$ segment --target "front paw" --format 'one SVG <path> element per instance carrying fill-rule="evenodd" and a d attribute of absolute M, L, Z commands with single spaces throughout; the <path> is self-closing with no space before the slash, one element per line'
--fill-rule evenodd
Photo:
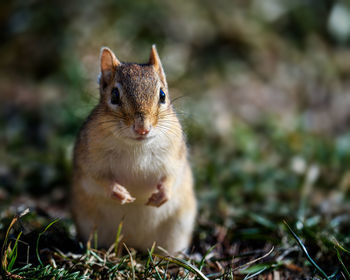
<path fill-rule="evenodd" d="M 151 196 L 146 204 L 146 205 L 150 206 L 159 207 L 169 200 L 168 196 L 166 192 L 166 190 L 163 184 L 158 184 L 157 187 L 157 191 L 151 195 Z"/>
<path fill-rule="evenodd" d="M 113 199 L 119 200 L 122 205 L 126 203 L 131 203 L 136 200 L 135 199 L 135 198 L 131 196 L 131 195 L 127 190 L 126 188 L 118 184 L 115 184 L 113 187 L 112 191 L 111 196 Z"/>

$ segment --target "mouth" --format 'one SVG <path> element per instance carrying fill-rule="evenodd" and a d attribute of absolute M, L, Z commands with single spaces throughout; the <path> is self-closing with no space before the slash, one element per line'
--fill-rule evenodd
<path fill-rule="evenodd" d="M 141 137 L 137 137 L 136 140 L 141 141 L 143 141 L 147 139 L 146 137 L 140 136 Z"/>
<path fill-rule="evenodd" d="M 134 137 L 130 137 L 130 139 L 140 142 L 149 140 L 154 138 L 154 136 L 139 136 L 135 138 Z"/>

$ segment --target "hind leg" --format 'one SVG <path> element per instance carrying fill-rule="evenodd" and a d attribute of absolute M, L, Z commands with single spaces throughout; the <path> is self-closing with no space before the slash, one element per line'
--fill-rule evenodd
<path fill-rule="evenodd" d="M 184 171 L 182 183 L 177 190 L 173 190 L 174 197 L 171 199 L 178 199 L 179 205 L 179 209 L 177 209 L 169 219 L 160 225 L 158 244 L 163 247 L 171 254 L 188 249 L 191 241 L 194 226 L 197 212 L 197 206 L 193 188 L 192 172 L 188 164 Z"/>
<path fill-rule="evenodd" d="M 191 211 L 187 211 L 183 213 L 180 217 L 175 217 L 169 220 L 165 223 L 161 225 L 160 232 L 161 234 L 158 239 L 157 245 L 167 250 L 171 254 L 182 251 L 186 250 L 190 244 L 193 230 L 195 222 L 195 216 L 196 214 L 193 208 Z"/>

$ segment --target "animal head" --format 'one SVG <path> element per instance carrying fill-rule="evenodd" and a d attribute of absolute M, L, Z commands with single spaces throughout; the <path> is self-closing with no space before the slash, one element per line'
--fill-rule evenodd
<path fill-rule="evenodd" d="M 168 119 L 174 118 L 174 113 L 171 106 L 166 79 L 162 65 L 155 46 L 153 45 L 151 51 L 149 60 L 147 64 L 125 63 L 120 62 L 115 55 L 110 49 L 105 47 L 101 49 L 100 64 L 101 69 L 100 80 L 100 102 L 108 116 L 109 129 L 113 130 L 114 134 L 122 138 L 137 141 L 148 140 L 165 131 L 170 129 Z"/>

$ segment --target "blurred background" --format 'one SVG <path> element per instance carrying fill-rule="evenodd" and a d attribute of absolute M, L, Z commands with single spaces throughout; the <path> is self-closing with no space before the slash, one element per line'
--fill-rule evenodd
<path fill-rule="evenodd" d="M 165 69 L 172 97 L 183 96 L 174 103 L 187 135 L 200 205 L 199 233 L 194 241 L 200 244 L 216 235 L 205 227 L 206 221 L 213 221 L 235 231 L 234 238 L 256 239 L 278 228 L 282 220 L 288 218 L 300 231 L 305 227 L 312 228 L 309 238 L 321 235 L 327 240 L 334 236 L 345 245 L 350 245 L 349 219 L 350 201 L 350 129 L 350 2 L 343 0 L 240 0 L 118 1 L 19 1 L 13 0 L 0 2 L 0 205 L 3 217 L 21 207 L 32 207 L 40 209 L 55 217 L 69 217 L 67 202 L 72 163 L 72 150 L 79 127 L 98 100 L 99 53 L 101 46 L 109 46 L 121 61 L 144 63 L 148 61 L 151 44 L 156 44 Z M 319 241 L 324 257 L 331 250 L 327 242 Z M 244 230 L 253 227 L 255 232 Z"/>

